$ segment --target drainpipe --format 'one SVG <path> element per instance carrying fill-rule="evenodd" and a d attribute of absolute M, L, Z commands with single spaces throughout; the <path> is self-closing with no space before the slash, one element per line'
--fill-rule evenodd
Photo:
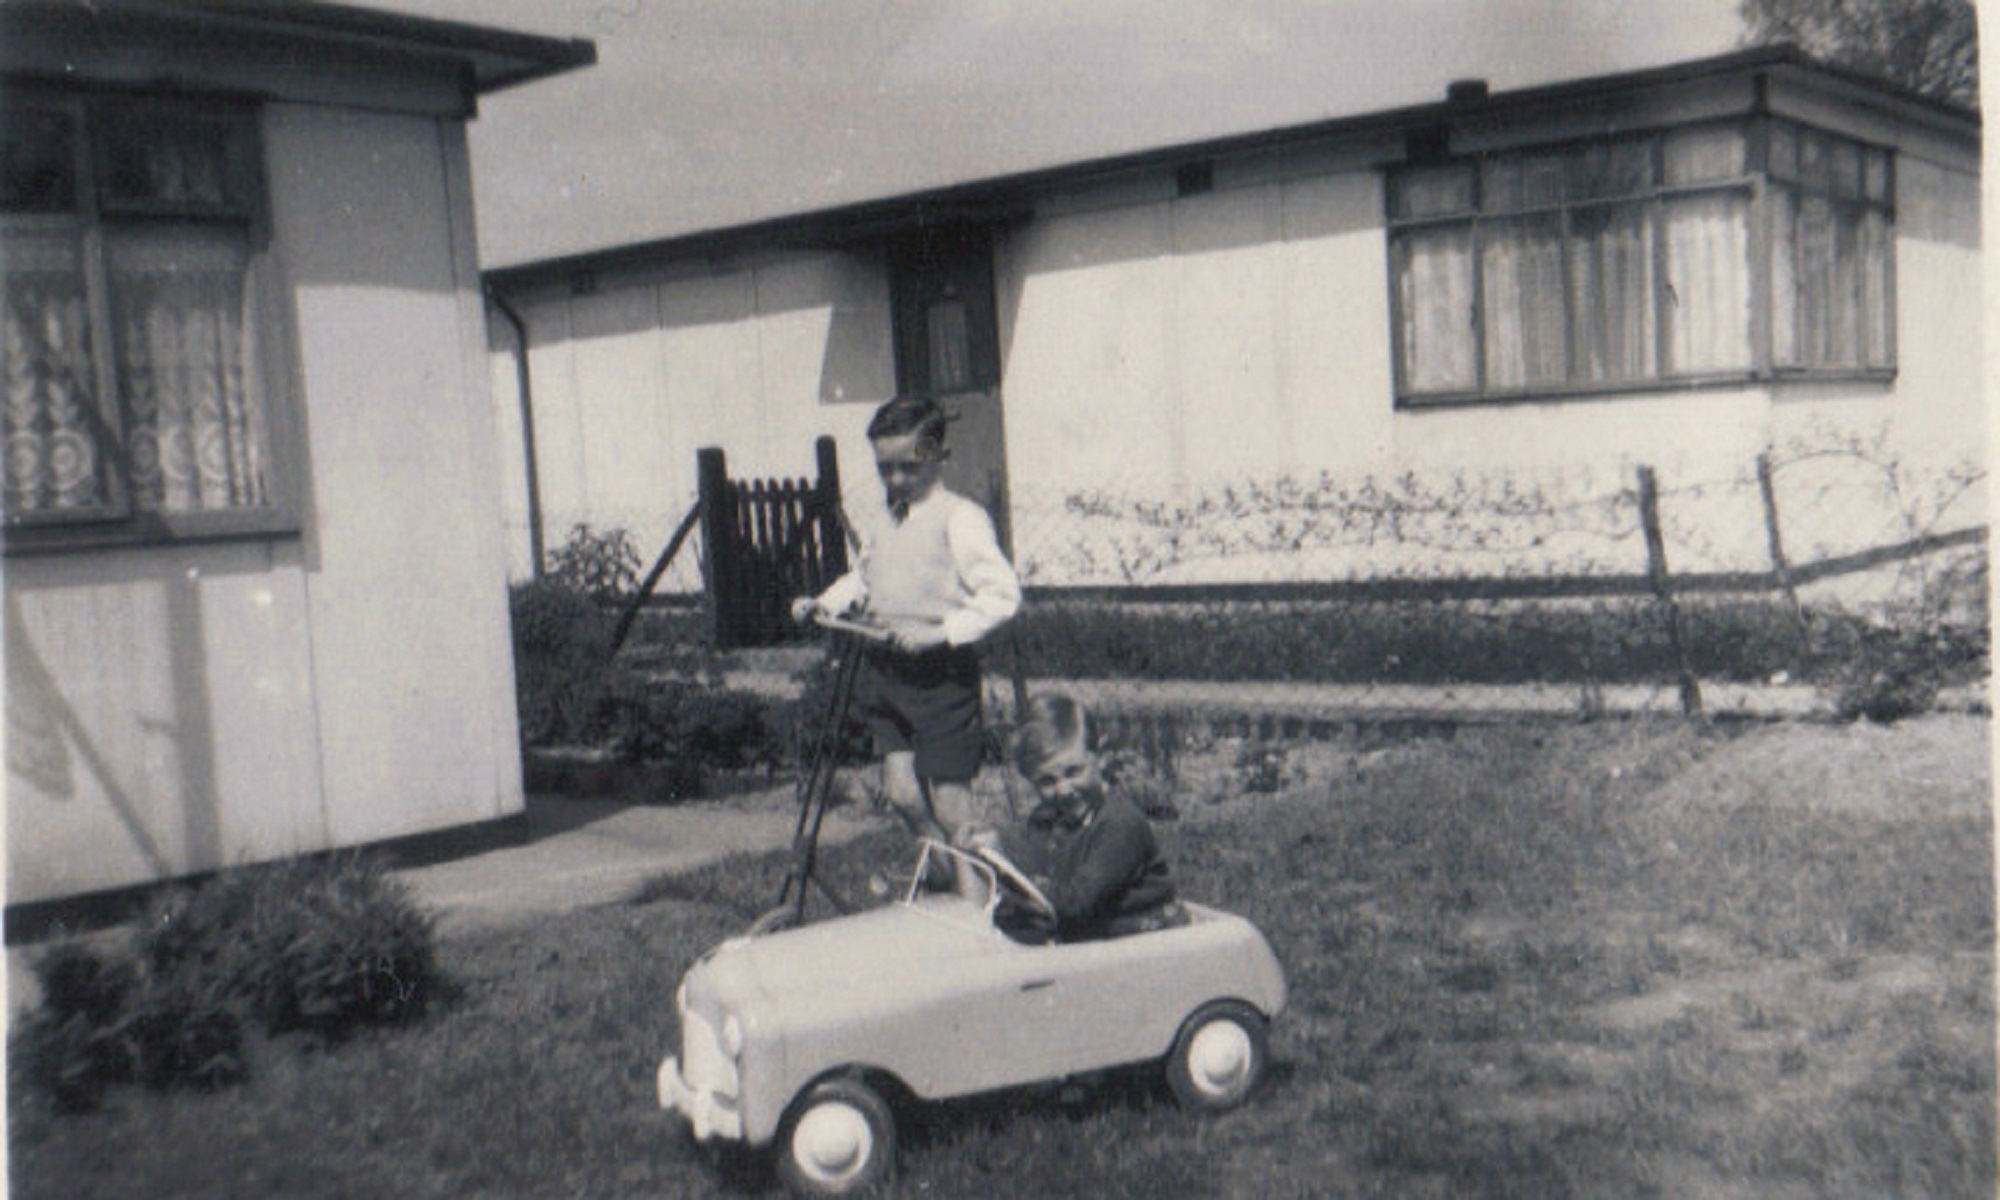
<path fill-rule="evenodd" d="M 532 577 L 538 580 L 542 577 L 544 566 L 544 539 L 530 372 L 528 331 L 524 319 L 497 289 L 489 287 L 487 293 L 492 303 L 513 329 L 517 347 L 515 357 L 525 473 L 526 506 L 532 565 Z"/>

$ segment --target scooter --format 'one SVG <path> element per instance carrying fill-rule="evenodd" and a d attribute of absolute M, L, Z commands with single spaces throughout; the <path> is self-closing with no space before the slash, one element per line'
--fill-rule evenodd
<path fill-rule="evenodd" d="M 803 924 L 809 887 L 817 889 L 839 914 L 847 914 L 852 908 L 816 875 L 818 841 L 830 799 L 838 758 L 840 733 L 847 721 L 859 666 L 869 644 L 885 644 L 894 636 L 884 627 L 852 618 L 816 612 L 814 622 L 833 636 L 834 680 L 826 711 L 815 736 L 807 771 L 800 778 L 797 791 L 799 809 L 791 844 L 791 860 L 774 908 L 761 915 L 750 928 L 753 936 Z"/>

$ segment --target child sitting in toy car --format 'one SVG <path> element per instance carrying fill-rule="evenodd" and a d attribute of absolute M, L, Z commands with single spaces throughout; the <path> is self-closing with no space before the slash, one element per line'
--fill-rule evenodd
<path fill-rule="evenodd" d="M 1071 696 L 1056 694 L 1036 698 L 1010 746 L 1014 766 L 1036 789 L 1038 803 L 1027 819 L 996 830 L 975 831 L 964 840 L 971 850 L 996 847 L 1038 886 L 1055 911 L 1054 939 L 1066 942 L 1121 936 L 1186 924 L 1189 916 L 1179 900 L 1147 818 L 1127 798 L 1107 793 L 1098 770 L 1094 735 L 1084 709 Z"/>

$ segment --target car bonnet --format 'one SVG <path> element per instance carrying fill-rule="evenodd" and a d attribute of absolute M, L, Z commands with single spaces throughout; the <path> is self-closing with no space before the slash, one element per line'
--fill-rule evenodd
<path fill-rule="evenodd" d="M 800 988 L 817 990 L 854 984 L 887 982 L 903 975 L 933 973 L 940 964 L 1006 951 L 1014 945 L 993 930 L 979 907 L 954 897 L 928 897 L 901 902 L 776 933 L 724 942 L 700 964 L 708 986 L 724 993 L 746 988 L 773 995 Z"/>

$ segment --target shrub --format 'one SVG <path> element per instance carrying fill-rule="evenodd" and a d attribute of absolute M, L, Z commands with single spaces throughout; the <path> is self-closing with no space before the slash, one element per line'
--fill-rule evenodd
<path fill-rule="evenodd" d="M 627 531 L 617 527 L 597 533 L 585 522 L 572 527 L 563 545 L 547 553 L 544 576 L 551 582 L 570 588 L 595 601 L 604 602 L 619 600 L 635 591 L 639 582 L 640 557 L 632 545 Z"/>
<path fill-rule="evenodd" d="M 198 974 L 214 972 L 232 994 L 244 998 L 257 1022 L 272 1032 L 306 1031 L 336 1040 L 363 1026 L 396 1023 L 422 1015 L 438 987 L 431 922 L 413 903 L 404 885 L 386 874 L 375 859 L 356 853 L 227 873 L 179 904 L 171 897 L 140 935 L 140 953 L 157 968 L 176 963 L 199 964 Z M 170 942 L 160 936 L 173 925 L 179 930 Z"/>
<path fill-rule="evenodd" d="M 340 1040 L 365 1027 L 405 1022 L 423 1014 L 441 987 L 430 920 L 371 858 L 344 855 L 234 871 L 155 901 L 120 954 L 112 957 L 78 944 L 57 946 L 34 961 L 44 1000 L 13 1037 L 12 1052 L 21 1063 L 22 1080 L 65 1110 L 92 1109 L 111 1085 L 135 1081 L 154 1088 L 222 1086 L 247 1076 L 246 1035 L 251 1026 L 272 1034 L 301 1032 L 326 1040 Z"/>
<path fill-rule="evenodd" d="M 1985 659 L 1985 648 L 1971 635 L 1943 627 L 1929 630 L 1862 628 L 1839 639 L 1839 649 L 1829 652 L 1817 677 L 1837 720 L 1850 721 L 1863 718 L 1884 725 L 1931 710 L 1948 678 L 1966 675 L 1966 663 Z"/>
<path fill-rule="evenodd" d="M 603 608 L 581 590 L 563 582 L 546 579 L 515 585 L 510 591 L 510 615 L 513 640 L 517 656 L 541 660 L 568 660 L 587 656 L 600 658 L 608 647 L 612 621 Z"/>
<path fill-rule="evenodd" d="M 1094 678 L 1401 684 L 1576 682 L 1607 684 L 1656 682 L 1674 678 L 1679 669 L 1660 608 L 1650 597 L 1577 602 L 1411 601 L 1353 603 L 1232 601 L 1184 605 L 1048 600 L 1026 606 L 1014 627 L 1030 672 Z M 1803 643 L 1794 612 L 1777 601 L 1753 600 L 1682 600 L 1683 639 L 1694 673 L 1704 678 L 1756 682 L 1781 673 L 1808 679 L 1825 654 Z M 1832 611 L 1815 616 L 1816 640 L 1853 638 L 1858 619 Z"/>
<path fill-rule="evenodd" d="M 11 1034 L 9 1056 L 15 1073 L 26 1089 L 47 1096 L 60 1111 L 87 1111 L 97 1107 L 109 1086 L 134 1078 L 134 1061 L 124 1026 L 138 980 L 130 962 L 108 959 L 86 946 L 63 944 L 30 961 L 42 991 L 42 1004 Z"/>
<path fill-rule="evenodd" d="M 522 741 L 528 745 L 580 740 L 582 733 L 598 720 L 608 695 L 610 666 L 605 660 L 611 622 L 603 609 L 585 594 L 566 584 L 544 580 L 515 586 L 509 594 L 515 662 L 517 709 Z"/>
<path fill-rule="evenodd" d="M 158 1090 L 182 1085 L 210 1090 L 240 1081 L 248 1076 L 244 1022 L 224 980 L 210 976 L 180 975 L 154 978 L 136 996 L 126 1027 L 138 1081 Z"/>
<path fill-rule="evenodd" d="M 612 618 L 600 604 L 572 583 L 546 579 L 514 587 L 511 596 L 518 716 L 524 745 L 568 744 L 610 747 L 625 762 L 675 764 L 685 772 L 672 791 L 693 790 L 702 769 L 734 770 L 757 766 L 774 767 L 786 756 L 789 716 L 775 711 L 781 704 L 747 692 L 715 689 L 692 683 L 651 680 L 607 658 Z"/>
<path fill-rule="evenodd" d="M 753 693 L 677 682 L 653 684 L 628 680 L 614 690 L 609 709 L 610 740 L 620 757 L 634 762 L 652 762 L 683 759 L 705 767 L 731 771 L 758 766 L 775 769 L 785 753 L 784 740 L 771 716 L 773 702 Z"/>

